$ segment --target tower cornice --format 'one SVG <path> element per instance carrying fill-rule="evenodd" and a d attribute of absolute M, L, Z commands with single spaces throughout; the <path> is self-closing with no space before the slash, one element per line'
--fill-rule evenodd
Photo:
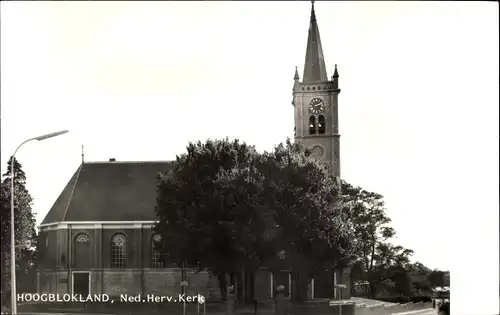
<path fill-rule="evenodd" d="M 335 81 L 323 81 L 319 82 L 310 83 L 304 82 L 300 82 L 294 86 L 294 93 L 314 93 L 329 92 L 340 93 L 341 90 L 335 86 Z"/>

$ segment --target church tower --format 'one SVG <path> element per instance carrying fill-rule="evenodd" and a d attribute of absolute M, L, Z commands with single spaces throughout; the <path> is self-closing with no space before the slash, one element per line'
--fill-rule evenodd
<path fill-rule="evenodd" d="M 314 8 L 314 0 L 312 6 L 302 82 L 296 68 L 295 72 L 292 103 L 294 107 L 295 127 L 295 140 L 303 143 L 305 147 L 310 149 L 313 155 L 324 159 L 333 175 L 340 180 L 340 155 L 338 106 L 339 84 L 339 77 L 336 64 L 332 79 L 328 79 L 318 26 Z"/>

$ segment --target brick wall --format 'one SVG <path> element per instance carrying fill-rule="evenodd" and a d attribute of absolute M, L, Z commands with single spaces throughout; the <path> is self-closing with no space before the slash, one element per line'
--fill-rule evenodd
<path fill-rule="evenodd" d="M 158 293 L 164 295 L 176 295 L 181 293 L 182 291 L 180 284 L 182 278 L 180 270 L 176 268 L 177 269 L 153 270 L 144 270 L 144 293 Z M 220 293 L 218 281 L 217 279 L 206 272 L 201 272 L 187 271 L 187 278 L 188 283 L 187 292 L 188 295 L 195 295 L 200 294 L 206 297 L 214 299 L 220 298 Z"/>
<path fill-rule="evenodd" d="M 39 236 L 39 240 L 38 251 L 37 257 L 40 268 L 53 268 L 57 266 L 57 247 L 58 243 L 57 236 L 57 231 L 46 231 L 40 232 Z"/>
<path fill-rule="evenodd" d="M 141 272 L 134 270 L 125 270 L 121 271 L 103 271 L 103 284 L 102 293 L 108 294 L 111 296 L 118 296 L 121 294 L 141 294 Z"/>
<path fill-rule="evenodd" d="M 254 284 L 254 295 L 256 299 L 267 299 L 271 296 L 270 283 L 270 272 L 268 271 L 260 271 L 260 270 L 255 273 Z"/>
<path fill-rule="evenodd" d="M 95 272 L 95 271 L 91 273 L 91 293 L 99 294 L 102 293 L 103 280 L 104 276 L 102 271 L 100 272 Z"/>
<path fill-rule="evenodd" d="M 69 286 L 71 282 L 68 278 L 68 272 L 66 271 L 58 271 L 54 273 L 55 287 L 55 293 L 64 294 L 70 292 L 71 292 L 71 290 Z"/>
<path fill-rule="evenodd" d="M 129 294 L 156 293 L 164 295 L 176 295 L 182 292 L 180 285 L 181 279 L 181 273 L 179 268 L 173 269 L 146 269 L 142 271 L 139 269 L 134 269 L 114 270 L 110 269 L 98 270 L 91 270 L 91 289 L 92 293 L 104 293 L 113 296 L 117 296 L 121 294 Z M 68 270 L 40 270 L 38 278 L 39 284 L 39 289 L 41 293 L 71 293 L 72 281 Z M 205 272 L 188 271 L 187 276 L 188 284 L 187 295 L 196 295 L 198 294 L 215 299 L 220 299 L 220 293 L 218 279 Z"/>
<path fill-rule="evenodd" d="M 41 293 L 49 293 L 53 292 L 52 287 L 55 282 L 53 279 L 54 275 L 50 272 L 39 271 L 38 282 L 39 280 L 39 285 L 38 285 L 40 294 Z"/>
<path fill-rule="evenodd" d="M 195 295 L 200 294 L 204 296 L 209 298 L 214 299 L 220 298 L 220 294 L 219 283 L 218 279 L 207 272 L 197 272 L 188 272 L 188 281 L 189 285 L 187 291 L 189 295 Z"/>
<path fill-rule="evenodd" d="M 341 282 L 339 283 L 346 285 L 346 289 L 342 289 L 342 298 L 345 299 L 350 299 L 351 297 L 351 286 L 350 269 L 343 269 L 341 273 Z"/>
<path fill-rule="evenodd" d="M 150 271 L 149 270 L 144 272 L 144 290 L 146 294 L 151 293 L 157 293 L 167 295 L 171 295 L 180 294 L 181 290 L 179 285 L 181 280 L 181 273 L 174 271 L 158 271 L 156 270 Z"/>
<path fill-rule="evenodd" d="M 38 291 L 41 293 L 60 293 L 58 294 L 70 293 L 70 289 L 69 285 L 70 283 L 68 280 L 68 271 L 45 271 L 41 270 L 43 271 L 38 271 Z"/>

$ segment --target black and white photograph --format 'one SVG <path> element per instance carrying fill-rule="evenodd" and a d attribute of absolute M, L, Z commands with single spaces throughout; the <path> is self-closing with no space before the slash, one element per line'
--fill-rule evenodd
<path fill-rule="evenodd" d="M 497 315 L 499 310 L 499 9 L 498 2 L 346 1 L 1 1 L 1 249 L 2 259 L 1 314 L 18 315 L 66 314 L 83 315 L 236 315 L 240 314 L 277 315 Z"/>

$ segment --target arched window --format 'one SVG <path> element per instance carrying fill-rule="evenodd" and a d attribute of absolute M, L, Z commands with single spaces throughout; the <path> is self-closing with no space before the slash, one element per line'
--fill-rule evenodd
<path fill-rule="evenodd" d="M 90 243 L 90 239 L 89 238 L 86 234 L 81 233 L 77 235 L 75 239 L 75 244 L 86 244 Z"/>
<path fill-rule="evenodd" d="M 79 233 L 74 237 L 73 253 L 73 257 L 72 262 L 73 268 L 84 268 L 88 266 L 92 261 L 92 257 L 91 244 L 89 236 L 83 233 Z"/>
<path fill-rule="evenodd" d="M 111 247 L 112 268 L 124 268 L 126 267 L 127 257 L 127 241 L 125 236 L 121 234 L 118 234 L 113 237 Z"/>
<path fill-rule="evenodd" d="M 163 262 L 161 259 L 161 254 L 159 250 L 158 250 L 156 246 L 161 242 L 161 236 L 160 234 L 156 234 L 152 237 L 151 244 L 151 268 L 163 268 Z"/>
<path fill-rule="evenodd" d="M 309 134 L 316 134 L 316 117 L 311 115 L 309 119 Z"/>
<path fill-rule="evenodd" d="M 325 134 L 325 119 L 323 115 L 320 115 L 318 118 L 318 130 L 319 134 Z"/>

